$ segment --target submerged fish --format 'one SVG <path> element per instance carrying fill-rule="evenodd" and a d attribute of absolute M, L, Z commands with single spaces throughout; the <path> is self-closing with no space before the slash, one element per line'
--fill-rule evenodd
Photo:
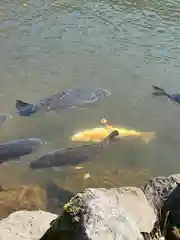
<path fill-rule="evenodd" d="M 19 115 L 24 116 L 29 116 L 37 112 L 42 111 L 47 112 L 55 110 L 64 108 L 75 107 L 86 104 L 93 103 L 101 99 L 106 96 L 110 95 L 111 93 L 108 89 L 99 88 L 91 86 L 87 86 L 87 87 L 68 89 L 66 91 L 60 92 L 49 97 L 45 98 L 41 100 L 36 103 L 30 103 L 24 102 L 20 100 L 16 100 L 16 108 L 18 111 Z"/>
<path fill-rule="evenodd" d="M 42 141 L 40 139 L 36 138 L 28 138 L 26 139 L 19 139 L 10 141 L 3 143 L 0 144 L 0 163 L 2 163 L 12 159 L 20 158 L 22 156 L 27 155 L 38 150 L 41 145 L 42 145 Z"/>
<path fill-rule="evenodd" d="M 100 154 L 103 149 L 113 141 L 118 134 L 118 132 L 116 131 L 112 131 L 101 143 L 97 143 L 86 145 L 81 146 L 73 148 L 62 149 L 53 151 L 42 156 L 35 161 L 29 164 L 32 169 L 50 168 L 71 165 L 77 165 L 81 163 L 85 162 L 93 158 L 95 155 Z"/>
<path fill-rule="evenodd" d="M 155 86 L 153 86 L 153 87 L 155 91 L 153 94 L 155 96 L 166 96 L 172 101 L 176 102 L 176 103 L 180 104 L 180 93 L 176 93 L 172 94 L 168 93 L 163 89 L 159 87 Z"/>
<path fill-rule="evenodd" d="M 112 126 L 107 124 L 107 120 L 106 119 L 102 119 L 101 121 L 104 125 L 104 127 L 93 128 L 91 129 L 87 129 L 83 131 L 77 133 L 72 136 L 71 139 L 73 141 L 86 142 L 90 141 L 95 142 L 99 142 L 106 138 L 109 134 L 111 132 L 114 130 L 117 130 L 119 134 L 117 137 L 117 138 L 128 137 L 141 137 L 143 141 L 145 141 L 147 144 L 154 136 L 155 138 L 155 132 L 142 132 L 130 129 L 118 127 L 119 126 Z"/>

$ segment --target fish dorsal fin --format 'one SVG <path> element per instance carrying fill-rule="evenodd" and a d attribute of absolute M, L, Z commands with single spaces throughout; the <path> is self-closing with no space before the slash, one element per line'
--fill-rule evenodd
<path fill-rule="evenodd" d="M 29 103 L 21 101 L 22 100 L 16 100 L 16 108 L 19 108 L 24 107 L 28 105 L 29 105 Z"/>

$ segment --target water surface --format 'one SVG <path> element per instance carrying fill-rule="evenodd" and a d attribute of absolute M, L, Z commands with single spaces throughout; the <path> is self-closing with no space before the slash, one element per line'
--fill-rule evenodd
<path fill-rule="evenodd" d="M 159 85 L 170 91 L 180 90 L 179 76 L 180 72 L 180 1 L 160 0 L 120 1 L 54 0 L 7 0 L 0 3 L 0 111 L 12 114 L 13 118 L 2 125 L 0 136 L 1 141 L 27 137 L 38 137 L 46 140 L 48 144 L 35 153 L 21 159 L 21 163 L 11 163 L 6 166 L 0 165 L 0 182 L 9 185 L 48 181 L 56 178 L 61 186 L 73 191 L 78 191 L 88 186 L 103 187 L 127 184 L 141 184 L 148 176 L 166 175 L 179 172 L 180 168 L 179 158 L 180 154 L 180 107 L 171 104 L 164 98 L 152 98 L 152 84 Z M 113 124 L 117 124 L 143 131 L 156 131 L 157 138 L 147 145 L 140 140 L 124 141 L 90 163 L 84 164 L 85 170 L 77 170 L 66 168 L 55 171 L 50 169 L 35 172 L 28 168 L 28 162 L 34 160 L 38 156 L 54 149 L 70 146 L 74 144 L 70 140 L 71 135 L 79 129 L 99 126 L 101 117 L 106 117 Z M 87 85 L 101 86 L 110 90 L 112 95 L 86 109 L 72 109 L 64 110 L 58 113 L 49 113 L 42 116 L 20 117 L 16 115 L 15 104 L 16 99 L 33 102 L 67 88 Z M 93 179 L 84 181 L 82 176 L 86 172 L 90 172 Z"/>

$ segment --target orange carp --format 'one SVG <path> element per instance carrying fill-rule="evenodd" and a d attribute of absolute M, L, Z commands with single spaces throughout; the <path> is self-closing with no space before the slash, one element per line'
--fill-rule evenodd
<path fill-rule="evenodd" d="M 122 128 L 118 126 L 113 126 L 109 125 L 107 120 L 105 119 L 101 119 L 101 124 L 102 122 L 104 126 L 102 127 L 98 127 L 90 129 L 86 129 L 77 133 L 74 134 L 71 138 L 72 141 L 85 142 L 91 141 L 94 142 L 99 142 L 106 138 L 113 130 L 117 130 L 119 133 L 119 135 L 115 138 L 133 137 L 140 137 L 145 143 L 149 143 L 149 140 L 150 142 L 152 138 L 155 138 L 155 132 L 143 132 L 137 131 L 132 129 Z"/>

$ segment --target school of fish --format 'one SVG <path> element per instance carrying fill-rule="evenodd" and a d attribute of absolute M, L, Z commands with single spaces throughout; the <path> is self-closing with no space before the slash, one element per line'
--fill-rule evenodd
<path fill-rule="evenodd" d="M 125 139 L 139 138 L 143 141 L 148 144 L 152 139 L 156 137 L 156 132 L 147 132 L 109 124 L 106 118 L 101 119 L 102 126 L 87 129 L 77 132 L 71 136 L 71 142 L 84 142 L 84 144 L 78 147 L 58 149 L 43 155 L 33 162 L 29 163 L 29 167 L 33 169 L 37 169 L 58 167 L 76 165 L 78 170 L 82 168 L 77 166 L 86 161 L 93 159 L 93 157 L 102 152 L 105 147 L 109 146 L 113 143 Z M 108 89 L 105 89 L 100 87 L 86 86 L 88 87 L 83 87 L 68 89 L 45 98 L 35 103 L 28 103 L 21 100 L 16 100 L 16 104 L 17 114 L 20 116 L 30 116 L 36 113 L 40 113 L 52 111 L 55 111 L 66 108 L 79 107 L 97 102 L 103 98 L 112 94 Z M 31 154 L 36 151 L 42 146 L 43 142 L 41 139 L 35 138 L 25 138 L 23 139 L 16 139 L 0 143 L 0 163 L 15 159 L 19 159 L 25 155 Z M 171 94 L 167 92 L 162 88 L 153 85 L 154 92 L 151 94 L 154 96 L 166 96 L 173 102 L 180 103 L 180 94 L 178 93 Z M 0 124 L 3 124 L 7 119 L 11 119 L 12 115 L 5 113 L 0 113 Z M 86 145 L 85 142 L 92 142 Z M 46 145 L 47 142 L 43 141 Z"/>

